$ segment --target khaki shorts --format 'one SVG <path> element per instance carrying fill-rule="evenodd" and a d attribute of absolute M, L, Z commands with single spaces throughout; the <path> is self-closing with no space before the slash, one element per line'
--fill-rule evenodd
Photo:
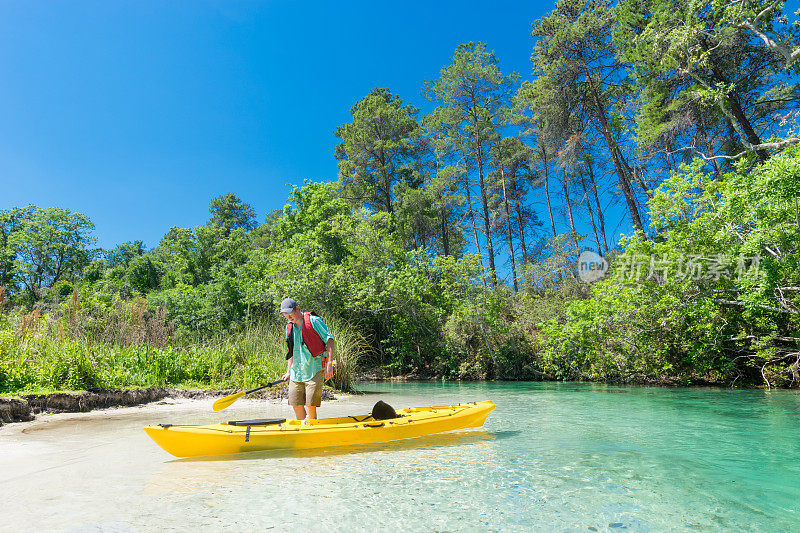
<path fill-rule="evenodd" d="M 304 382 L 289 381 L 288 400 L 289 405 L 296 406 L 302 405 L 319 407 L 321 404 L 321 400 L 324 378 L 324 371 L 320 370 L 311 380 Z"/>

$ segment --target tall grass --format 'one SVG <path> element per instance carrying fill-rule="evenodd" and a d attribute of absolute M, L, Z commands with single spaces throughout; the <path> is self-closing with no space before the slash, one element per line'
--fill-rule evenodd
<path fill-rule="evenodd" d="M 366 337 L 359 330 L 343 320 L 333 317 L 324 319 L 336 341 L 334 374 L 331 385 L 340 390 L 347 391 L 352 391 L 352 381 L 359 364 L 372 349 Z"/>
<path fill-rule="evenodd" d="M 41 315 L 35 312 L 28 315 L 0 314 L 0 393 L 66 390 L 104 389 L 163 386 L 213 388 L 250 388 L 278 379 L 286 370 L 284 326 L 278 323 L 254 324 L 232 333 L 221 333 L 209 339 L 197 339 L 173 334 L 156 323 L 156 335 L 147 326 L 149 318 L 140 318 L 139 323 L 119 319 L 126 313 L 115 313 L 113 320 L 136 334 L 134 341 L 105 324 L 97 325 L 95 320 L 80 319 L 91 328 L 77 327 L 81 321 L 68 313 Z M 351 382 L 356 363 L 367 348 L 367 343 L 360 333 L 344 322 L 332 320 L 329 325 L 337 340 L 337 352 L 334 379 L 328 383 L 341 390 L 352 390 Z"/>

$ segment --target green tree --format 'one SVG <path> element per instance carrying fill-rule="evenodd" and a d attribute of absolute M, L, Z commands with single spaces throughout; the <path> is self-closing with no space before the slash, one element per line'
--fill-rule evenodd
<path fill-rule="evenodd" d="M 527 186 L 525 177 L 530 178 L 531 164 L 534 157 L 533 150 L 516 137 L 504 137 L 492 147 L 492 170 L 490 175 L 494 188 L 500 191 L 498 198 L 502 198 L 498 219 L 502 221 L 502 230 L 508 247 L 515 293 L 519 288 L 519 280 L 514 241 L 518 241 L 522 257 L 521 271 L 528 259 L 527 252 L 526 233 L 530 230 L 530 226 L 541 226 L 536 214 L 526 204 Z"/>
<path fill-rule="evenodd" d="M 334 150 L 339 169 L 339 178 L 346 195 L 356 205 L 387 212 L 393 215 L 395 206 L 394 186 L 402 180 L 417 185 L 420 180 L 416 168 L 421 130 L 416 118 L 418 109 L 410 105 L 404 105 L 401 98 L 382 88 L 375 88 L 366 96 L 358 101 L 350 110 L 352 121 L 335 129 L 335 136 L 342 140 Z"/>
<path fill-rule="evenodd" d="M 346 268 L 346 261 L 351 253 L 346 242 L 359 220 L 346 200 L 337 195 L 337 183 L 306 183 L 304 187 L 294 187 L 283 215 L 271 224 L 269 240 L 266 247 L 255 247 L 249 251 L 247 259 L 235 272 L 242 283 L 245 303 L 272 315 L 277 304 L 288 295 L 295 295 L 307 309 L 323 311 L 340 309 L 350 286 L 363 275 L 362 271 Z M 380 213 L 383 217 L 388 218 L 388 214 Z"/>
<path fill-rule="evenodd" d="M 144 254 L 146 250 L 143 241 L 139 240 L 120 244 L 113 250 L 106 253 L 106 259 L 108 262 L 108 266 L 112 268 L 119 266 L 127 268 L 131 261 L 138 256 Z"/>
<path fill-rule="evenodd" d="M 274 236 L 273 234 L 278 221 L 283 214 L 283 209 L 276 209 L 266 215 L 265 214 L 264 222 L 256 227 L 250 233 L 251 238 L 254 246 L 261 248 L 269 247 Z"/>
<path fill-rule="evenodd" d="M 602 138 L 636 230 L 645 231 L 632 184 L 635 179 L 644 193 L 649 193 L 649 188 L 633 170 L 625 152 L 624 123 L 630 92 L 624 65 L 618 60 L 611 34 L 616 19 L 609 0 L 559 0 L 553 11 L 533 24 L 532 35 L 537 39 L 532 57 L 536 78 L 521 87 L 519 95 L 540 117 L 540 128 L 549 130 L 546 136 L 553 137 L 558 130 L 563 130 L 562 140 L 566 141 L 573 134 L 593 128 Z M 570 125 L 575 120 L 579 125 Z"/>
<path fill-rule="evenodd" d="M 161 275 L 157 264 L 148 255 L 139 255 L 131 261 L 127 271 L 126 279 L 129 285 L 134 289 L 142 293 L 146 293 L 158 289 L 159 287 Z"/>
<path fill-rule="evenodd" d="M 592 298 L 570 304 L 565 320 L 554 320 L 544 327 L 545 353 L 554 373 L 583 378 L 658 381 L 667 376 L 690 380 L 698 378 L 719 381 L 791 385 L 800 385 L 798 346 L 800 335 L 800 276 L 800 148 L 793 147 L 750 169 L 746 160 L 740 160 L 732 171 L 717 177 L 706 170 L 702 159 L 684 167 L 665 181 L 650 200 L 651 216 L 660 239 L 645 242 L 638 233 L 625 241 L 625 252 L 615 258 L 613 276 L 592 285 Z"/>
<path fill-rule="evenodd" d="M 211 218 L 209 224 L 213 227 L 220 229 L 223 236 L 228 236 L 232 230 L 239 229 L 249 231 L 256 227 L 255 216 L 255 212 L 251 206 L 243 201 L 232 193 L 227 193 L 212 200 L 209 207 Z"/>
<path fill-rule="evenodd" d="M 640 136 L 647 139 L 660 135 L 664 130 L 693 126 L 679 117 L 697 109 L 696 115 L 716 117 L 717 123 L 731 130 L 734 144 L 726 150 L 735 155 L 741 148 L 756 155 L 763 162 L 769 157 L 768 151 L 800 140 L 785 139 L 774 143 L 764 142 L 767 137 L 783 134 L 776 126 L 775 114 L 797 108 L 800 97 L 797 81 L 797 55 L 792 55 L 800 40 L 797 20 L 790 24 L 782 14 L 783 1 L 759 0 L 678 2 L 673 0 L 624 0 L 616 11 L 620 20 L 616 38 L 624 58 L 628 61 L 640 87 L 642 106 L 638 120 Z"/>
<path fill-rule="evenodd" d="M 501 128 L 507 123 L 510 114 L 509 99 L 517 79 L 517 74 L 503 75 L 493 51 L 487 51 L 484 43 L 469 43 L 458 45 L 454 53 L 451 64 L 441 70 L 439 79 L 427 84 L 426 91 L 429 98 L 439 104 L 439 109 L 435 110 L 428 121 L 431 129 L 443 131 L 441 138 L 454 145 L 454 150 L 461 153 L 463 163 L 476 171 L 480 194 L 483 234 L 487 249 L 492 283 L 497 283 L 490 202 L 490 191 L 486 181 L 489 167 L 491 146 L 499 141 Z M 467 196 L 467 208 L 474 220 L 469 173 L 465 171 L 462 175 Z M 476 247 L 480 250 L 476 234 Z"/>
<path fill-rule="evenodd" d="M 17 207 L 6 210 L 0 210 L 0 287 L 5 287 L 9 292 L 13 291 L 16 285 L 15 280 L 15 259 L 17 255 L 17 249 L 12 240 L 12 236 L 19 228 L 20 219 L 26 210 Z M 6 298 L 10 295 L 6 293 Z"/>
<path fill-rule="evenodd" d="M 90 235 L 95 226 L 85 215 L 65 209 L 52 207 L 43 209 L 30 204 L 19 212 L 19 224 L 17 229 L 9 238 L 9 243 L 16 250 L 15 271 L 26 292 L 29 303 L 34 303 L 42 298 L 44 291 L 60 280 L 73 281 L 90 261 L 94 251 L 87 248 L 96 240 Z"/>
<path fill-rule="evenodd" d="M 427 160 L 427 185 L 432 194 L 438 199 L 440 235 L 438 239 L 441 243 L 443 255 L 460 256 L 465 245 L 463 227 L 465 218 L 469 221 L 480 266 L 480 272 L 484 271 L 481 255 L 481 248 L 472 200 L 472 192 L 467 186 L 470 182 L 466 178 L 466 157 L 455 142 L 452 133 L 458 130 L 452 124 L 450 117 L 454 115 L 451 109 L 438 107 L 424 118 L 425 142 L 429 156 Z M 451 246 L 448 227 L 458 227 L 458 241 L 455 246 Z"/>
<path fill-rule="evenodd" d="M 164 265 L 164 278 L 161 282 L 167 287 L 173 287 L 179 284 L 195 286 L 203 282 L 205 277 L 198 265 L 198 248 L 195 235 L 192 229 L 173 227 L 161 238 L 158 246 L 152 252 L 153 259 L 160 262 Z"/>
<path fill-rule="evenodd" d="M 412 187 L 405 183 L 399 184 L 397 188 L 397 207 L 396 211 L 397 231 L 407 250 L 423 247 L 433 254 L 452 255 L 458 257 L 464 252 L 464 240 L 459 217 L 460 197 L 453 193 L 453 182 L 440 175 L 427 181 L 423 187 Z"/>
<path fill-rule="evenodd" d="M 236 279 L 243 281 L 246 303 L 254 313 L 274 315 L 277 303 L 286 296 L 295 296 L 305 309 L 310 309 L 357 324 L 366 337 L 372 339 L 376 359 L 392 371 L 424 370 L 443 363 L 439 359 L 444 352 L 443 329 L 448 316 L 461 300 L 476 292 L 476 257 L 435 256 L 422 245 L 407 251 L 387 212 L 353 209 L 346 200 L 336 195 L 336 183 L 307 183 L 303 188 L 294 188 L 289 203 L 271 231 L 272 247 L 251 249 L 247 262 L 237 269 Z M 398 221 L 403 220 L 404 205 L 396 203 Z M 422 189 L 410 189 L 415 194 Z"/>

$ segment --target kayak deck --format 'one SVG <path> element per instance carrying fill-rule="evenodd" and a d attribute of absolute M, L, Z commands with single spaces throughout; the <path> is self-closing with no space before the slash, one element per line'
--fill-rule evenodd
<path fill-rule="evenodd" d="M 416 437 L 447 431 L 482 426 L 488 415 L 495 407 L 492 401 L 482 401 L 448 406 L 414 407 L 396 410 L 398 418 L 386 420 L 374 420 L 370 414 L 354 416 L 311 420 L 309 424 L 303 424 L 300 420 L 286 419 L 238 421 L 204 425 L 170 425 L 148 426 L 143 428 L 151 438 L 166 451 L 178 457 L 227 454 L 276 449 L 301 449 L 383 442 Z"/>

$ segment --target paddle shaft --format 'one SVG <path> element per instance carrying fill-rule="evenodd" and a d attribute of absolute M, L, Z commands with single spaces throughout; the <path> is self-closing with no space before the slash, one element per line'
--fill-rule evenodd
<path fill-rule="evenodd" d="M 269 383 L 265 385 L 249 390 L 244 392 L 245 395 L 248 394 L 267 388 L 268 388 L 283 382 L 283 380 L 277 380 L 277 381 Z"/>
<path fill-rule="evenodd" d="M 283 380 L 280 380 L 246 391 L 241 392 L 216 400 L 212 406 L 213 411 L 218 411 L 226 408 L 244 395 L 264 389 L 278 384 L 283 382 Z"/>

